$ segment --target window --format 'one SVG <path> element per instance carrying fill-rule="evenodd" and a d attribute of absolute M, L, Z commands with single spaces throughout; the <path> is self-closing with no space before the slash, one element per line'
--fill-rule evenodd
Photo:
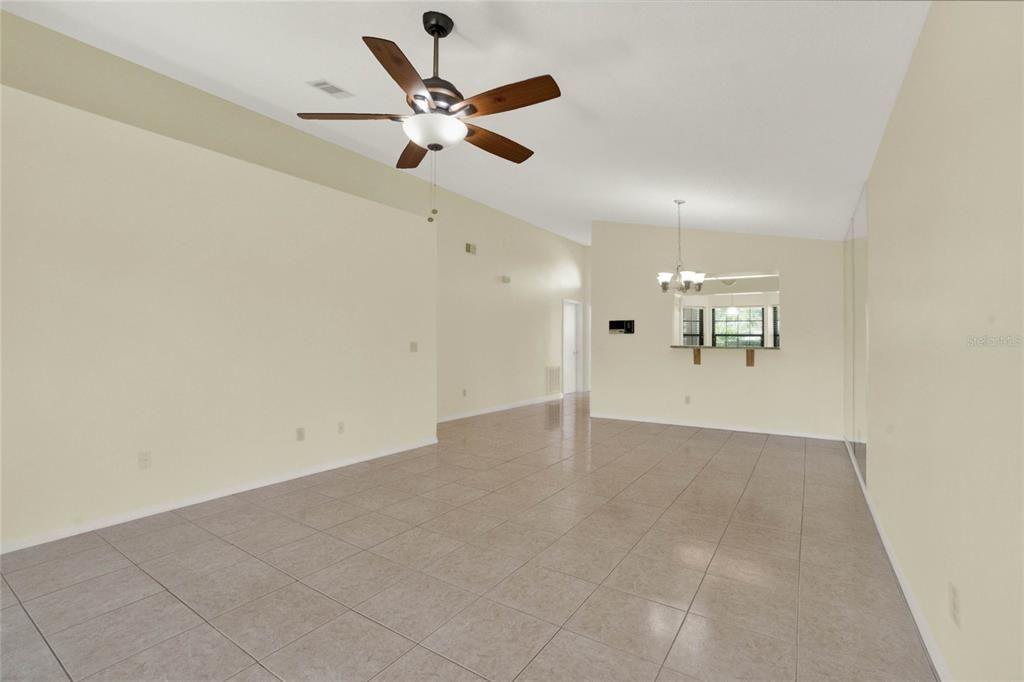
<path fill-rule="evenodd" d="M 779 315 L 779 309 L 778 305 L 774 305 L 772 309 L 773 313 L 773 345 L 776 349 L 780 347 L 780 338 Z"/>
<path fill-rule="evenodd" d="M 697 307 L 682 307 L 680 310 L 680 335 L 682 346 L 704 346 L 704 332 L 703 328 L 704 316 L 704 309 Z"/>
<path fill-rule="evenodd" d="M 712 322 L 713 334 L 712 345 L 716 347 L 764 347 L 764 307 L 738 307 L 718 308 L 712 308 Z"/>

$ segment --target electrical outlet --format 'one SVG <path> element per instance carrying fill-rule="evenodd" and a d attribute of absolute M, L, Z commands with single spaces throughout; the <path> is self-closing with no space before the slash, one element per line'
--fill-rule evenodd
<path fill-rule="evenodd" d="M 343 434 L 345 431 L 345 425 L 343 421 L 339 421 L 337 426 L 337 430 L 338 434 Z"/>
<path fill-rule="evenodd" d="M 304 427 L 297 427 L 296 430 L 296 440 L 300 442 L 304 441 L 306 438 L 306 431 Z"/>
<path fill-rule="evenodd" d="M 140 452 L 138 455 L 138 468 L 141 470 L 147 470 L 151 468 L 152 464 L 152 453 L 147 451 L 145 452 Z"/>
<path fill-rule="evenodd" d="M 409 349 L 411 353 L 415 353 L 418 352 L 418 342 L 414 341 L 411 341 L 409 345 Z"/>
<path fill-rule="evenodd" d="M 960 626 L 960 603 L 958 589 L 954 584 L 949 583 L 948 587 L 949 591 L 949 610 L 950 616 L 954 624 L 959 628 Z"/>
<path fill-rule="evenodd" d="M 468 389 L 464 388 L 462 390 L 462 396 L 465 397 L 467 396 L 467 390 Z"/>

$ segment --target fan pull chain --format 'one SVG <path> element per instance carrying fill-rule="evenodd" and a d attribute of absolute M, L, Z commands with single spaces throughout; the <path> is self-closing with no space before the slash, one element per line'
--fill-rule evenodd
<path fill-rule="evenodd" d="M 428 217 L 427 221 L 431 223 L 435 221 L 435 217 L 438 213 L 436 206 L 436 189 L 437 185 L 436 181 L 437 171 L 437 153 L 430 153 L 431 161 L 431 174 L 430 197 L 431 216 Z"/>

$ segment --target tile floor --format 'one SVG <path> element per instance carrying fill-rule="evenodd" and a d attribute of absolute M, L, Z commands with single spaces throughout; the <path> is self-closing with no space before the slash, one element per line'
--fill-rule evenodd
<path fill-rule="evenodd" d="M 916 628 L 887 561 L 843 445 L 833 442 L 590 418 L 585 394 L 558 401 L 438 425 L 439 444 L 243 493 L 4 555 L 0 567 L 3 577 L 0 675 L 5 680 L 480 680 L 701 680 L 934 679 Z"/>

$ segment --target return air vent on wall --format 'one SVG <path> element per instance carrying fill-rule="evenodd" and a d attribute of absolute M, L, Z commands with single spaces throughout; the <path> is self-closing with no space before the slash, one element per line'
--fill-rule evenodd
<path fill-rule="evenodd" d="M 308 84 L 327 94 L 340 99 L 349 98 L 353 96 L 353 94 L 326 80 L 317 80 L 315 81 L 310 81 Z"/>
<path fill-rule="evenodd" d="M 561 367 L 557 366 L 550 366 L 546 368 L 546 393 L 549 394 L 557 393 L 561 391 Z"/>

